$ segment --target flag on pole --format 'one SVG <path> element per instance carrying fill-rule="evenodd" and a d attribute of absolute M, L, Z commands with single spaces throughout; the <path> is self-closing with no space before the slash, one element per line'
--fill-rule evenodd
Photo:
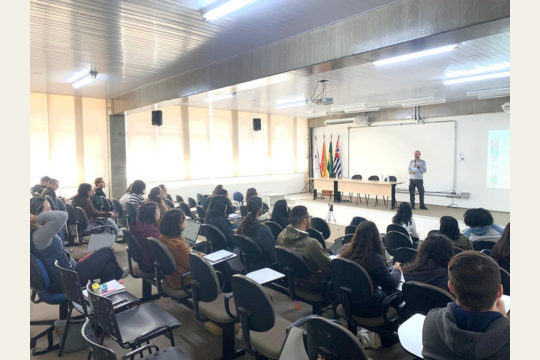
<path fill-rule="evenodd" d="M 325 139 L 323 134 L 323 141 L 322 156 L 320 170 L 321 168 L 321 177 L 324 178 L 328 178 L 327 165 L 326 154 Z"/>
<path fill-rule="evenodd" d="M 321 177 L 321 172 L 319 160 L 319 152 L 318 147 L 317 138 L 315 135 L 315 146 L 316 150 L 314 153 L 314 177 Z"/>
<path fill-rule="evenodd" d="M 342 172 L 340 160 L 339 149 L 339 140 L 340 136 L 338 134 L 338 139 L 336 145 L 336 151 L 334 159 L 334 173 L 336 174 L 336 178 L 342 178 Z"/>
<path fill-rule="evenodd" d="M 332 134 L 329 146 L 328 161 L 328 167 L 327 165 L 328 171 L 328 176 L 332 175 L 334 173 L 333 168 L 333 160 L 332 141 Z"/>

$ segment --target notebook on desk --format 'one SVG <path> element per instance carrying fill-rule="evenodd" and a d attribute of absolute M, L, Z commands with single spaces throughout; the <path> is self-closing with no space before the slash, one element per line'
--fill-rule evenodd
<path fill-rule="evenodd" d="M 343 239 L 344 238 L 340 237 L 338 238 L 337 238 L 333 245 L 327 250 L 330 254 L 335 255 L 337 255 L 340 251 L 343 245 Z"/>
<path fill-rule="evenodd" d="M 200 228 L 201 224 L 197 222 L 191 220 L 187 220 L 185 221 L 186 227 L 184 231 L 183 230 L 183 235 L 186 242 L 190 247 L 196 243 Z"/>

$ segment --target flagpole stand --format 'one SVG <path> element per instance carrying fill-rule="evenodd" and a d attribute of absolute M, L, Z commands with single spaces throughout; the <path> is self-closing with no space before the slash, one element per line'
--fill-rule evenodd
<path fill-rule="evenodd" d="M 305 193 L 303 192 L 312 193 L 314 189 L 314 188 L 311 180 L 308 180 L 304 186 L 300 193 Z"/>
<path fill-rule="evenodd" d="M 326 217 L 325 221 L 328 223 L 330 223 L 332 221 L 335 223 L 333 224 L 337 224 L 333 211 L 333 204 L 330 204 L 329 202 L 329 210 Z"/>

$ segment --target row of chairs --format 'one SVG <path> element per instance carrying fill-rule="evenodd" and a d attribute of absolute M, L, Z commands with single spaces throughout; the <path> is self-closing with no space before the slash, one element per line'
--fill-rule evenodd
<path fill-rule="evenodd" d="M 383 180 L 385 181 L 389 181 L 393 182 L 398 181 L 396 177 L 390 175 Z M 378 181 L 380 180 L 379 176 L 375 175 L 368 177 L 368 180 Z M 356 195 L 356 204 L 357 206 L 359 202 L 362 203 L 361 195 L 358 192 Z M 351 179 L 360 180 L 362 180 L 362 175 L 356 174 L 357 175 L 353 175 Z M 368 206 L 369 204 L 370 195 L 369 194 L 365 194 L 366 205 Z M 388 205 L 389 199 L 383 196 L 383 200 L 386 207 L 388 207 Z M 375 206 L 379 205 L 378 204 L 378 196 L 376 196 L 375 202 Z M 352 199 L 353 194 L 349 193 L 350 198 Z"/>

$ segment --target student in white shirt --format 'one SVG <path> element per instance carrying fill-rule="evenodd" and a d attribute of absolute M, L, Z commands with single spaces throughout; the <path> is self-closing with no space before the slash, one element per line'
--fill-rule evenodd
<path fill-rule="evenodd" d="M 400 225 L 407 229 L 409 233 L 413 239 L 413 242 L 417 242 L 419 240 L 419 236 L 416 229 L 416 225 L 414 220 L 412 217 L 412 209 L 410 203 L 403 202 L 399 206 L 396 215 L 392 218 L 393 224 Z"/>

